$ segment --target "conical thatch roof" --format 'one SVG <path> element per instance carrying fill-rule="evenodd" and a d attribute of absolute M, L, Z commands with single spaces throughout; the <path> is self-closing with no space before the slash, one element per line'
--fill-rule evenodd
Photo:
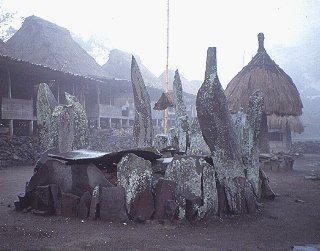
<path fill-rule="evenodd" d="M 171 97 L 169 93 L 163 92 L 159 99 L 155 104 L 153 109 L 156 110 L 164 110 L 168 108 L 168 107 L 172 107 L 174 106 L 172 97 Z"/>
<path fill-rule="evenodd" d="M 298 90 L 292 80 L 269 56 L 264 47 L 264 35 L 260 32 L 258 35 L 259 46 L 257 54 L 252 59 L 230 82 L 226 88 L 225 92 L 229 105 L 229 109 L 234 113 L 240 110 L 241 108 L 246 109 L 248 104 L 250 95 L 259 90 L 265 95 L 265 111 L 268 116 L 269 129 L 272 124 L 283 124 L 284 120 L 288 122 L 292 130 L 299 132 L 304 129 L 299 119 L 295 119 L 295 126 L 291 125 L 292 117 L 299 116 L 302 114 L 302 107 L 303 107 Z M 278 117 L 281 121 L 275 122 L 274 116 Z M 271 114 L 273 122 L 271 124 Z M 299 130 L 295 130 L 294 128 L 300 128 Z"/>
<path fill-rule="evenodd" d="M 91 75 L 102 76 L 101 68 L 91 56 L 73 40 L 68 30 L 57 25 L 35 16 L 31 16 L 26 18 L 22 26 L 6 43 L 10 56 L 37 64 L 48 66 L 54 69 L 81 75 Z"/>

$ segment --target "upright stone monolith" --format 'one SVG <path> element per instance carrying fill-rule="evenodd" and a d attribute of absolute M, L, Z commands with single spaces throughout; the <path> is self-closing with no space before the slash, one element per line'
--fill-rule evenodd
<path fill-rule="evenodd" d="M 72 106 L 74 111 L 74 133 L 75 131 L 74 139 L 72 147 L 74 149 L 84 149 L 88 147 L 89 143 L 88 134 L 89 134 L 88 129 L 89 131 L 88 125 L 88 121 L 86 113 L 82 105 L 77 99 L 76 97 L 69 94 L 70 93 L 65 93 L 67 104 Z"/>
<path fill-rule="evenodd" d="M 190 142 L 190 146 L 188 147 L 187 154 L 192 155 L 210 155 L 210 150 L 208 146 L 203 137 L 200 127 L 197 117 L 193 118 L 191 118 L 190 123 L 190 129 L 189 134 Z"/>
<path fill-rule="evenodd" d="M 175 132 L 178 142 L 178 149 L 176 149 L 180 152 L 186 152 L 189 145 L 189 128 L 188 117 L 186 111 L 186 107 L 183 100 L 183 95 L 182 84 L 180 79 L 180 75 L 177 69 L 174 76 L 173 87 L 174 104 L 175 108 L 175 115 L 176 119 Z"/>
<path fill-rule="evenodd" d="M 58 148 L 60 152 L 66 152 L 74 150 L 86 148 L 88 145 L 88 123 L 86 115 L 84 110 L 81 104 L 77 101 L 75 97 L 65 92 L 67 103 L 69 104 L 63 105 L 58 105 L 53 111 L 51 117 L 50 132 L 49 136 L 50 140 L 50 146 Z"/>
<path fill-rule="evenodd" d="M 135 142 L 138 147 L 152 146 L 153 138 L 153 128 L 151 110 L 151 105 L 150 98 L 145 85 L 138 65 L 133 55 L 132 57 L 131 70 L 131 79 L 133 90 L 135 109 L 135 116 L 133 132 L 133 137 Z"/>
<path fill-rule="evenodd" d="M 242 157 L 243 161 L 246 167 L 246 176 L 249 181 L 253 187 L 256 195 L 259 197 L 260 192 L 259 185 L 259 151 L 258 142 L 260 131 L 264 106 L 264 99 L 263 95 L 260 91 L 256 91 L 250 96 L 248 108 L 246 112 L 246 120 L 245 125 L 243 129 L 242 136 L 242 145 L 241 143 Z"/>
<path fill-rule="evenodd" d="M 246 178 L 245 173 L 245 167 L 242 161 L 240 146 L 231 116 L 228 107 L 227 100 L 217 74 L 216 47 L 208 48 L 207 55 L 205 78 L 204 82 L 200 88 L 197 95 L 196 105 L 199 123 L 204 139 L 209 147 L 212 155 L 213 163 L 215 168 L 220 189 L 224 195 L 219 197 L 220 211 L 227 211 L 234 214 L 249 213 L 255 211 L 256 207 L 256 199 L 251 185 Z M 223 198 L 227 198 L 225 205 L 221 205 Z"/>
<path fill-rule="evenodd" d="M 54 109 L 57 105 L 58 104 L 54 96 L 49 87 L 46 83 L 40 83 L 37 94 L 37 101 L 36 105 L 37 107 L 37 122 L 38 126 L 39 136 L 40 149 L 43 151 L 47 150 L 50 146 L 50 139 L 49 135 L 51 120 L 51 115 Z"/>

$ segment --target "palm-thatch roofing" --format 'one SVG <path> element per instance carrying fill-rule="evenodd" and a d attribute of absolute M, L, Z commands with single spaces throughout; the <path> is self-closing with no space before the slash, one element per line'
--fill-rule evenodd
<path fill-rule="evenodd" d="M 10 56 L 37 64 L 40 64 L 61 71 L 68 72 L 85 76 L 91 75 L 102 76 L 102 71 L 100 65 L 78 44 L 73 40 L 68 30 L 50 22 L 35 16 L 31 16 L 26 18 L 21 28 L 6 42 L 6 46 L 10 55 Z"/>
<path fill-rule="evenodd" d="M 169 93 L 163 92 L 159 99 L 155 104 L 153 109 L 156 110 L 164 110 L 168 108 L 169 107 L 173 107 L 174 103 L 173 105 L 173 100 Z"/>
<path fill-rule="evenodd" d="M 242 109 L 246 109 L 248 104 L 250 95 L 259 90 L 265 95 L 265 101 L 264 110 L 268 117 L 268 124 L 269 128 L 280 128 L 275 125 L 282 125 L 288 122 L 292 130 L 299 132 L 303 131 L 303 126 L 298 118 L 293 119 L 293 118 L 302 114 L 302 109 L 303 107 L 298 90 L 292 80 L 269 56 L 264 47 L 264 35 L 259 32 L 258 37 L 259 47 L 256 55 L 252 59 L 230 82 L 227 86 L 225 93 L 229 104 L 229 108 L 233 114 Z M 278 121 L 276 123 L 275 119 L 276 117 Z"/>

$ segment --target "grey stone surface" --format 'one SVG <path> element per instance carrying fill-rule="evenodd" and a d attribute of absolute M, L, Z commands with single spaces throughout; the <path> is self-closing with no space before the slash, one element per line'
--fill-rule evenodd
<path fill-rule="evenodd" d="M 73 96 L 65 92 L 67 103 L 66 105 L 59 105 L 54 108 L 51 114 L 50 121 L 49 131 L 47 135 L 46 135 L 49 140 L 49 147 L 57 147 L 60 152 L 66 152 L 77 149 L 87 148 L 89 140 L 88 139 L 88 122 L 85 111 L 82 106 L 77 99 Z"/>
<path fill-rule="evenodd" d="M 236 134 L 234 125 L 228 107 L 227 100 L 217 74 L 216 47 L 210 47 L 207 52 L 207 57 L 205 79 L 197 94 L 196 106 L 199 123 L 204 139 L 209 147 L 211 152 L 214 166 L 216 169 L 217 177 L 227 196 L 227 207 L 230 212 L 236 214 L 244 213 L 247 204 L 254 204 L 255 200 L 253 193 L 253 189 L 247 189 L 246 182 L 235 182 L 240 179 L 245 179 L 245 167 L 242 161 L 238 134 Z M 238 198 L 244 198 L 252 201 L 241 200 Z"/>
<path fill-rule="evenodd" d="M 178 70 L 175 71 L 175 72 L 173 84 L 173 94 L 174 100 L 175 114 L 176 118 L 187 115 L 186 111 L 186 107 L 183 100 L 183 93 L 181 79 L 180 81 L 180 76 Z"/>
<path fill-rule="evenodd" d="M 60 187 L 61 192 L 74 194 L 80 197 L 87 191 L 92 192 L 95 186 L 99 185 L 104 186 L 111 186 L 101 171 L 95 165 L 91 164 L 81 164 L 67 165 L 59 161 L 55 160 L 48 160 L 45 165 L 40 168 L 31 178 L 27 186 L 26 191 L 27 193 L 30 192 L 38 186 L 41 185 L 46 185 L 55 184 Z"/>
<path fill-rule="evenodd" d="M 154 139 L 154 141 L 153 145 L 156 149 L 161 150 L 167 147 L 168 147 L 169 143 L 169 140 L 167 135 L 163 134 L 157 134 Z"/>
<path fill-rule="evenodd" d="M 75 135 L 74 117 L 74 113 L 72 105 L 58 105 L 52 113 L 51 119 L 51 123 L 49 133 L 50 143 L 50 147 L 57 147 L 60 152 L 68 152 L 73 150 L 73 143 Z"/>
<path fill-rule="evenodd" d="M 33 197 L 33 199 L 32 208 L 35 209 L 43 211 L 45 211 L 47 215 L 50 215 L 54 213 L 54 204 L 53 199 L 51 195 L 51 192 L 50 185 L 47 185 L 43 186 L 38 186 L 34 189 L 32 197 Z"/>
<path fill-rule="evenodd" d="M 101 190 L 100 212 L 100 219 L 103 220 L 111 222 L 126 222 L 128 221 L 128 217 L 126 212 L 125 201 L 125 191 L 123 187 L 111 187 L 107 188 L 103 187 Z"/>
<path fill-rule="evenodd" d="M 186 111 L 186 107 L 183 100 L 183 93 L 181 79 L 180 81 L 180 76 L 178 71 L 177 69 L 174 76 L 173 87 L 173 95 L 174 99 L 175 115 L 176 118 L 175 131 L 178 142 L 178 149 L 176 149 L 180 152 L 186 152 L 189 145 L 189 128 L 188 117 Z"/>
<path fill-rule="evenodd" d="M 243 161 L 246 167 L 246 177 L 253 187 L 256 195 L 260 195 L 259 186 L 259 148 L 258 144 L 263 112 L 264 106 L 264 99 L 263 94 L 259 91 L 257 91 L 250 96 L 248 108 L 246 114 L 246 120 L 245 125 L 243 129 L 242 136 L 242 145 L 241 143 L 242 157 Z"/>
<path fill-rule="evenodd" d="M 48 85 L 45 83 L 40 83 L 39 86 L 37 94 L 37 100 L 36 104 L 37 110 L 37 121 L 39 133 L 39 139 L 40 147 L 41 151 L 44 151 L 48 149 L 50 144 L 50 138 L 48 137 L 50 128 L 51 120 L 51 115 L 54 109 L 57 105 L 58 104 Z"/>
<path fill-rule="evenodd" d="M 79 196 L 69 193 L 62 193 L 62 206 L 61 215 L 65 217 L 77 217 L 77 213 L 80 200 Z"/>
<path fill-rule="evenodd" d="M 198 219 L 204 218 L 206 215 L 215 214 L 218 210 L 218 200 L 215 179 L 215 172 L 212 166 L 207 163 L 203 158 L 194 156 L 177 156 L 177 154 L 168 166 L 165 175 L 165 179 L 173 181 L 177 183 L 176 192 L 176 201 L 179 207 L 179 219 L 186 219 L 186 200 L 193 201 L 200 197 L 202 204 L 196 210 Z"/>
<path fill-rule="evenodd" d="M 203 137 L 198 120 L 196 117 L 190 120 L 190 133 L 189 131 L 190 137 L 190 146 L 188 147 L 187 154 L 192 155 L 210 155 L 211 153 L 209 148 Z"/>
<path fill-rule="evenodd" d="M 152 121 L 151 106 L 150 97 L 145 85 L 138 65 L 133 55 L 132 57 L 131 68 L 131 79 L 133 90 L 135 110 L 135 116 L 133 132 L 133 137 L 135 142 L 138 147 L 152 146 L 153 140 L 153 126 Z"/>
<path fill-rule="evenodd" d="M 69 93 L 65 93 L 66 101 L 67 99 L 67 104 L 72 106 L 73 107 L 74 115 L 73 120 L 74 118 L 74 133 L 75 133 L 73 142 L 72 147 L 72 149 L 84 149 L 88 147 L 89 143 L 88 134 L 89 134 L 88 129 L 88 121 L 86 113 L 81 103 L 77 100 L 75 96 L 70 95 Z"/>
<path fill-rule="evenodd" d="M 146 160 L 135 155 L 131 153 L 124 156 L 117 166 L 117 172 L 118 186 L 122 186 L 125 190 L 126 198 L 126 205 L 127 211 L 130 217 L 134 219 L 142 218 L 146 220 L 150 219 L 154 211 L 154 202 L 152 192 L 151 190 L 152 186 L 152 175 L 153 175 L 150 161 Z"/>
<path fill-rule="evenodd" d="M 91 195 L 89 191 L 86 191 L 80 198 L 80 200 L 78 210 L 77 216 L 81 219 L 85 219 L 89 216 L 89 212 L 91 203 Z"/>
<path fill-rule="evenodd" d="M 170 210 L 167 209 L 168 207 L 168 203 L 170 204 L 169 200 L 170 201 L 174 201 L 175 199 L 175 193 L 176 185 L 175 181 L 168 180 L 160 178 L 157 183 L 155 187 L 155 212 L 153 218 L 156 219 L 167 219 L 171 220 L 174 216 L 174 212 L 169 213 L 171 212 L 165 212 Z"/>

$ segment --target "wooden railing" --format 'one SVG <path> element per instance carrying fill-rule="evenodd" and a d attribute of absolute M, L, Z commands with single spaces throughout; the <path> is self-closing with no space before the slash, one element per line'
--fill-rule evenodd
<path fill-rule="evenodd" d="M 13 99 L 2 97 L 1 114 L 1 118 L 3 119 L 7 119 L 28 120 L 32 120 L 34 119 L 33 112 L 33 100 L 17 99 Z"/>

